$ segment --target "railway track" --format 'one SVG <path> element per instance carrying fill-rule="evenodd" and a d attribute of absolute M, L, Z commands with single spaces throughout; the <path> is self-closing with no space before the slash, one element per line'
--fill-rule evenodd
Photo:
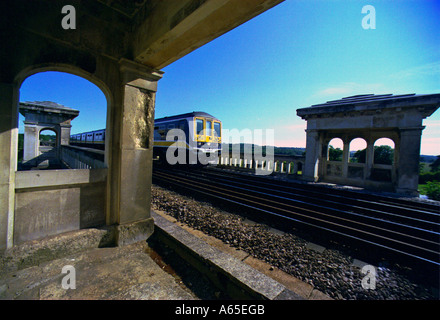
<path fill-rule="evenodd" d="M 206 168 L 198 169 L 165 168 L 155 167 L 153 173 L 153 182 L 160 182 L 173 185 L 191 192 L 196 193 L 252 211 L 265 220 L 283 225 L 290 224 L 296 227 L 327 234 L 364 245 L 375 250 L 383 250 L 401 257 L 414 259 L 417 263 L 422 262 L 438 268 L 440 264 L 440 207 L 435 205 L 342 190 L 337 190 L 314 185 L 272 180 L 255 176 L 244 176 L 240 174 L 213 171 Z"/>

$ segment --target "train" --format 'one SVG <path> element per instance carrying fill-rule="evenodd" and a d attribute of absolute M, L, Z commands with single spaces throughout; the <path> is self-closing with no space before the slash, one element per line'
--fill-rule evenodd
<path fill-rule="evenodd" d="M 197 111 L 155 119 L 154 126 L 154 135 L 153 158 L 161 162 L 168 162 L 182 164 L 204 164 L 216 162 L 221 153 L 222 133 L 222 122 L 217 118 L 205 112 Z M 70 144 L 78 146 L 95 148 L 104 150 L 105 146 L 106 129 L 97 130 L 70 135 Z M 176 148 L 168 153 L 171 158 L 171 162 L 166 160 L 167 152 L 170 147 Z M 172 129 L 180 129 L 179 131 Z"/>
<path fill-rule="evenodd" d="M 90 147 L 104 150 L 105 148 L 105 137 L 106 131 L 105 129 L 102 129 L 98 130 L 70 135 L 70 144 L 73 145 L 85 147 Z"/>

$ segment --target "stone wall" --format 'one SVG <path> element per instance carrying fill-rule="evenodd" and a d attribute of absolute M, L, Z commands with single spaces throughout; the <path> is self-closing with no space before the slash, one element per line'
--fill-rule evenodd
<path fill-rule="evenodd" d="M 14 243 L 18 244 L 28 240 L 33 240 L 60 233 L 90 227 L 101 226 L 105 224 L 105 200 L 107 169 L 98 169 L 92 170 L 78 169 L 76 170 L 41 170 L 17 172 L 16 177 L 14 236 Z"/>

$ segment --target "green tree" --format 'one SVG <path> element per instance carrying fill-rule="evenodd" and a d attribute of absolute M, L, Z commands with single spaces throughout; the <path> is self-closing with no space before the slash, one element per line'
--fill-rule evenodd
<path fill-rule="evenodd" d="M 389 165 L 393 164 L 394 154 L 394 149 L 389 146 L 385 145 L 381 145 L 383 146 L 375 146 L 374 149 L 374 163 L 377 164 L 382 164 Z"/>
<path fill-rule="evenodd" d="M 440 154 L 438 157 L 437 155 L 437 159 L 434 162 L 430 164 L 431 170 L 432 171 L 434 172 L 435 171 L 439 170 L 440 166 Z"/>
<path fill-rule="evenodd" d="M 334 148 L 331 144 L 329 147 L 329 161 L 342 161 L 342 157 L 343 151 L 339 148 Z"/>
<path fill-rule="evenodd" d="M 440 182 L 436 181 L 428 181 L 426 187 L 425 186 L 426 193 L 429 199 L 440 201 Z"/>
<path fill-rule="evenodd" d="M 375 146 L 374 149 L 374 163 L 377 164 L 386 164 L 390 165 L 393 163 L 394 155 L 394 149 L 389 146 L 383 145 L 381 146 Z M 366 149 L 362 149 L 364 150 L 359 150 L 355 152 L 351 160 L 351 162 L 358 163 L 365 163 L 366 161 Z"/>
<path fill-rule="evenodd" d="M 366 149 L 364 149 L 356 151 L 351 159 L 351 162 L 358 163 L 365 163 L 366 161 Z"/>

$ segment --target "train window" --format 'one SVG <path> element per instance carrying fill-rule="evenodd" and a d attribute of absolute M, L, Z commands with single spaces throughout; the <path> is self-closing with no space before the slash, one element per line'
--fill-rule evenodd
<path fill-rule="evenodd" d="M 175 124 L 170 124 L 166 127 L 169 129 L 174 129 L 175 128 Z"/>
<path fill-rule="evenodd" d="M 210 121 L 206 121 L 206 134 L 207 136 L 211 136 L 212 132 L 212 122 Z"/>
<path fill-rule="evenodd" d="M 218 122 L 214 122 L 214 132 L 215 136 L 220 137 L 221 135 L 221 124 Z"/>
<path fill-rule="evenodd" d="M 178 122 L 178 128 L 182 130 L 185 130 L 185 120 L 182 120 Z"/>
<path fill-rule="evenodd" d="M 166 126 L 164 125 L 159 125 L 157 128 L 157 133 L 158 133 L 160 137 L 159 140 L 165 140 L 166 134 Z"/>
<path fill-rule="evenodd" d="M 204 120 L 202 119 L 196 119 L 196 131 L 198 135 L 203 134 L 204 126 Z"/>

